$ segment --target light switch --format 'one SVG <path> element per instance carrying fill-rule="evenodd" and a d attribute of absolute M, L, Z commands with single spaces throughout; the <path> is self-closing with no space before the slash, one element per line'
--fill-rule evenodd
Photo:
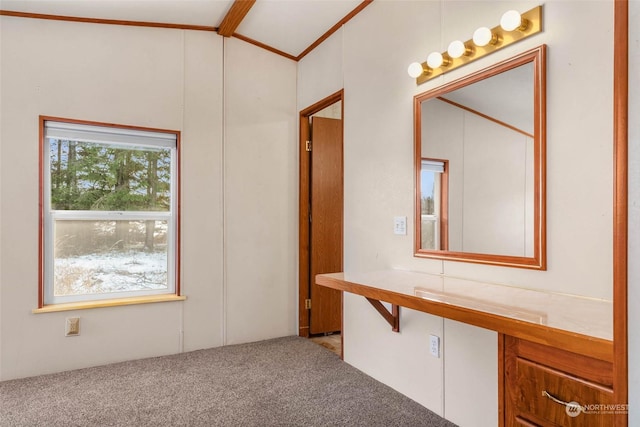
<path fill-rule="evenodd" d="M 406 235 L 407 233 L 407 217 L 405 216 L 398 216 L 394 217 L 394 234 L 399 235 Z"/>

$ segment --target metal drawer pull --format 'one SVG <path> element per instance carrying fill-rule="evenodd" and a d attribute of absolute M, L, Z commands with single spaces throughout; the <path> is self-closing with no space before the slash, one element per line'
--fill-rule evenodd
<path fill-rule="evenodd" d="M 586 411 L 585 407 L 574 401 L 570 402 L 566 402 L 559 399 L 555 397 L 549 393 L 545 390 L 542 391 L 542 396 L 546 397 L 550 399 L 554 402 L 561 405 L 565 406 L 568 414 L 576 414 L 572 416 L 578 415 L 582 411 Z"/>

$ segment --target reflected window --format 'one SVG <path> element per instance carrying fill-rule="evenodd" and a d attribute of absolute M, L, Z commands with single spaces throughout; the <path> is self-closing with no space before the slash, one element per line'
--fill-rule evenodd
<path fill-rule="evenodd" d="M 446 204 L 447 162 L 443 160 L 423 158 L 421 162 L 420 184 L 421 194 L 421 248 L 434 250 L 439 249 L 446 249 L 447 244 L 446 221 Z"/>

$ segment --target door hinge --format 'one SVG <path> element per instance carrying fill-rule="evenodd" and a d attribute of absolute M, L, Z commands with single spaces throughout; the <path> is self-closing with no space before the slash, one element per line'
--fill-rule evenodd
<path fill-rule="evenodd" d="M 306 299 L 305 302 L 305 309 L 311 309 L 311 299 Z"/>
<path fill-rule="evenodd" d="M 306 150 L 307 152 L 311 152 L 312 150 L 312 144 L 310 140 L 307 140 L 306 143 Z"/>

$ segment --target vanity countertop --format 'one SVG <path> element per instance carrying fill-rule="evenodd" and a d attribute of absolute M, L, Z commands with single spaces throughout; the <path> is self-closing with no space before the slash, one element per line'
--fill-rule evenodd
<path fill-rule="evenodd" d="M 401 270 L 385 270 L 362 273 L 343 272 L 316 275 L 316 284 L 356 294 L 492 330 L 505 334 L 601 359 L 611 361 L 613 356 L 612 334 L 613 330 L 613 307 L 611 301 L 486 283 L 441 275 Z"/>

